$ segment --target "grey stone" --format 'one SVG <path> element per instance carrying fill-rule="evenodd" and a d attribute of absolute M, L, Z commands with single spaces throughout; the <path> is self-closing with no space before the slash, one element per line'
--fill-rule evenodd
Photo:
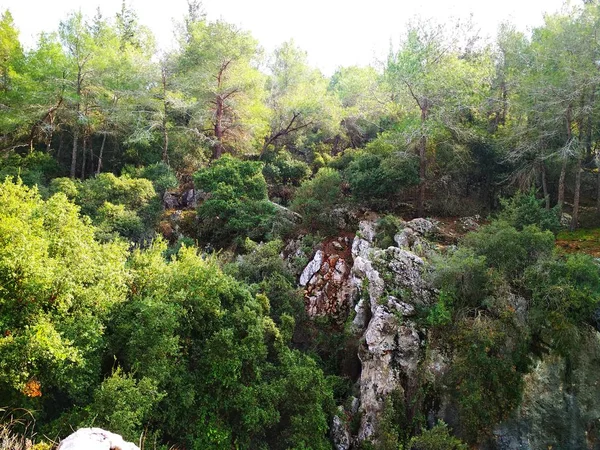
<path fill-rule="evenodd" d="M 313 258 L 306 267 L 303 271 L 300 277 L 299 284 L 304 287 L 308 284 L 311 279 L 321 268 L 323 262 L 324 256 L 324 251 L 318 250 Z"/>

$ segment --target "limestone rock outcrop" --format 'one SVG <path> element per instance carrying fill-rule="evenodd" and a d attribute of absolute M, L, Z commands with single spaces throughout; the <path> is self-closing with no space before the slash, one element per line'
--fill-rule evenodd
<path fill-rule="evenodd" d="M 98 428 L 81 428 L 63 440 L 58 447 L 58 450 L 139 450 L 139 447 L 132 443 L 125 441 L 120 435 Z"/>

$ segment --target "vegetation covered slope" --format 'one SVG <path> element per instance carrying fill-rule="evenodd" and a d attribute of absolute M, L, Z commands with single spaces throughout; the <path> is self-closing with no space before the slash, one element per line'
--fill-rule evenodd
<path fill-rule="evenodd" d="M 56 34 L 42 34 L 33 49 L 23 49 L 9 10 L 0 20 L 0 408 L 30 410 L 39 436 L 64 437 L 72 427 L 96 425 L 167 448 L 331 449 L 330 429 L 339 404 L 348 407 L 356 393 L 357 351 L 361 342 L 338 317 L 307 317 L 297 278 L 321 244 L 329 249 L 355 234 L 359 220 L 375 213 L 382 215 L 374 242 L 383 249 L 394 245 L 402 218 L 436 216 L 456 221 L 457 216 L 492 214 L 487 224 L 462 239 L 446 238 L 426 261 L 433 301 L 416 313 L 421 341 L 445 354 L 450 368 L 443 389 L 410 404 L 391 397 L 378 440 L 351 444 L 365 448 L 442 449 L 484 445 L 520 407 L 534 363 L 551 357 L 564 362 L 564 384 L 571 393 L 581 346 L 596 334 L 600 281 L 597 261 L 578 252 L 566 255 L 555 250 L 555 236 L 595 236 L 594 232 L 567 235 L 564 229 L 595 225 L 600 217 L 598 56 L 599 2 L 588 1 L 547 17 L 529 36 L 503 25 L 493 43 L 478 39 L 469 26 L 413 21 L 381 67 L 341 67 L 330 78 L 308 65 L 306 53 L 289 41 L 267 56 L 251 34 L 223 20 L 208 21 L 199 2 L 189 1 L 189 11 L 179 24 L 177 48 L 157 57 L 153 37 L 126 3 L 114 18 L 68 14 Z M 449 425 L 429 419 L 426 399 L 449 400 L 459 420 Z M 336 417 L 352 430 L 357 419 Z M 15 434 L 29 431 L 16 422 Z"/>

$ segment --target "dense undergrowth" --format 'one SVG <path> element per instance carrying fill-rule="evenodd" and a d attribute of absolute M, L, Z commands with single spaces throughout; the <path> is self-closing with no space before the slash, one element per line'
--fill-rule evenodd
<path fill-rule="evenodd" d="M 308 65 L 306 55 L 290 41 L 271 54 L 267 71 L 259 71 L 262 53 L 251 35 L 225 21 L 208 21 L 197 2 L 191 2 L 176 51 L 156 63 L 152 38 L 125 3 L 115 20 L 72 14 L 61 24 L 59 35 L 42 35 L 36 48 L 24 52 L 8 11 L 0 21 L 0 406 L 8 412 L 0 421 L 0 448 L 48 448 L 79 426 L 101 426 L 151 448 L 222 449 L 329 449 L 332 417 L 356 395 L 361 338 L 351 332 L 352 312 L 345 324 L 328 317 L 308 319 L 297 278 L 322 242 L 355 234 L 360 219 L 378 217 L 374 246 L 391 247 L 404 219 L 431 216 L 454 221 L 476 214 L 489 218 L 475 231 L 444 237 L 427 257 L 427 279 L 436 293 L 431 304 L 416 311 L 416 320 L 427 351 L 440 350 L 450 363 L 442 383 L 419 379 L 409 405 L 401 395 L 389 395 L 375 442 L 361 442 L 362 449 L 462 450 L 489 442 L 497 426 L 512 417 L 522 403 L 527 374 L 548 355 L 564 359 L 567 389 L 585 343 L 597 332 L 600 295 L 597 230 L 566 231 L 598 220 L 597 120 L 598 108 L 595 37 L 600 9 L 594 1 L 547 19 L 530 37 L 503 26 L 494 47 L 473 41 L 468 49 L 459 44 L 468 31 L 423 23 L 409 27 L 400 49 L 392 49 L 384 69 L 341 67 L 330 79 Z M 433 422 L 426 414 L 441 398 L 454 408 L 455 423 Z M 357 416 L 343 419 L 354 434 L 361 419 Z"/>

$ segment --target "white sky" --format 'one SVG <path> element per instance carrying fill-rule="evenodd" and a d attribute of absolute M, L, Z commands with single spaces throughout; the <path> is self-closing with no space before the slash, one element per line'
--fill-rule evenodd
<path fill-rule="evenodd" d="M 553 13 L 560 9 L 564 0 L 367 0 L 304 0 L 300 1 L 280 0 L 204 0 L 203 4 L 209 19 L 222 18 L 250 31 L 268 52 L 283 42 L 293 38 L 298 46 L 307 51 L 311 62 L 329 75 L 339 66 L 371 64 L 388 52 L 390 40 L 397 41 L 407 20 L 417 15 L 443 20 L 452 17 L 466 17 L 473 13 L 473 20 L 485 35 L 494 35 L 499 23 L 509 20 L 523 30 L 541 24 L 544 12 Z M 21 33 L 21 41 L 28 47 L 32 46 L 39 31 L 54 31 L 70 11 L 80 10 L 92 18 L 99 4 L 104 17 L 113 16 L 120 8 L 122 0 L 0 0 L 0 11 L 10 10 Z M 180 21 L 187 10 L 187 0 L 127 0 L 137 13 L 141 23 L 151 28 L 161 48 L 168 48 L 172 41 L 174 20 Z"/>

